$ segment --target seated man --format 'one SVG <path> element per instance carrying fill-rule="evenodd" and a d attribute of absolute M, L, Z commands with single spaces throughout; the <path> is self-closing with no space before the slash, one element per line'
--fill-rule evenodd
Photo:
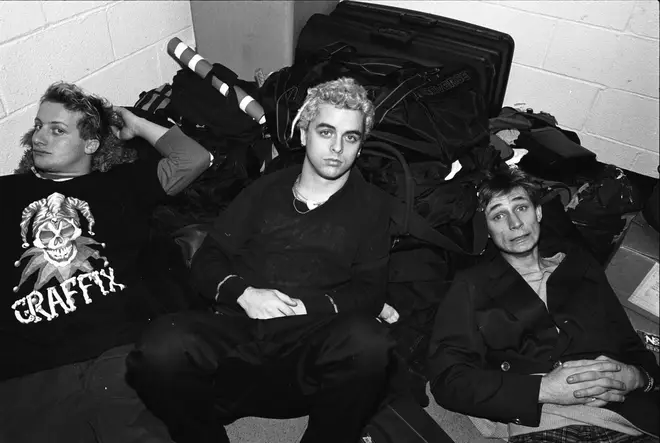
<path fill-rule="evenodd" d="M 29 148 L 22 162 L 23 173 L 0 177 L 3 206 L 0 228 L 10 237 L 0 255 L 2 274 L 0 325 L 0 442 L 109 442 L 170 441 L 164 426 L 151 415 L 125 381 L 125 358 L 139 332 L 156 313 L 137 265 L 139 253 L 147 240 L 150 209 L 168 194 L 176 194 L 209 166 L 209 152 L 175 128 L 168 130 L 120 108 L 113 109 L 104 99 L 87 94 L 73 84 L 57 83 L 50 86 L 42 97 L 33 128 L 22 139 Z M 159 161 L 129 161 L 131 150 L 121 148 L 123 141 L 141 136 L 165 157 Z"/>
<path fill-rule="evenodd" d="M 217 303 L 219 313 L 190 312 L 170 315 L 153 322 L 127 360 L 130 381 L 150 409 L 167 424 L 173 439 L 179 443 L 212 443 L 229 442 L 223 425 L 243 416 L 282 418 L 310 414 L 303 443 L 357 443 L 364 425 L 375 411 L 385 389 L 392 346 L 385 327 L 375 319 L 384 306 L 390 245 L 389 217 L 382 192 L 365 181 L 358 170 L 352 167 L 373 124 L 374 109 L 363 87 L 345 77 L 310 89 L 297 123 L 306 152 L 302 167 L 297 165 L 262 177 L 242 192 L 220 216 L 192 261 L 192 281 L 201 294 Z"/>
<path fill-rule="evenodd" d="M 539 251 L 541 211 L 536 191 L 523 173 L 516 169 L 495 172 L 481 184 L 478 193 L 480 209 L 485 217 L 489 235 L 498 251 L 480 265 L 459 273 L 439 309 L 430 347 L 429 378 L 433 395 L 439 404 L 451 410 L 488 420 L 474 420 L 476 425 L 496 437 L 509 437 L 509 442 L 628 442 L 658 434 L 658 396 L 654 386 L 660 371 L 653 354 L 644 348 L 598 263 L 584 251 L 568 245 L 549 257 Z"/>

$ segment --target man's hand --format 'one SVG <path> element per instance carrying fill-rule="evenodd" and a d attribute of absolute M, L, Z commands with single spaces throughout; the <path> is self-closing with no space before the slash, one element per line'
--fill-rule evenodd
<path fill-rule="evenodd" d="M 293 315 L 307 315 L 307 312 L 306 307 L 303 301 L 299 299 L 294 298 L 290 298 L 285 296 L 286 298 L 295 302 L 296 304 L 295 306 L 291 307 L 294 313 Z"/>
<path fill-rule="evenodd" d="M 587 364 L 581 365 L 574 363 L 570 366 L 567 362 L 542 377 L 539 393 L 539 403 L 547 403 L 565 405 L 572 405 L 581 404 L 598 407 L 604 406 L 607 402 L 616 401 L 623 401 L 622 393 L 626 388 L 625 384 L 611 375 L 621 371 L 622 367 L 618 362 L 608 361 L 587 361 Z M 588 380 L 569 383 L 568 379 L 582 373 L 589 373 Z M 583 393 L 588 393 L 588 395 L 575 395 L 579 391 Z"/>
<path fill-rule="evenodd" d="M 242 307 L 250 318 L 257 319 L 269 319 L 292 315 L 297 315 L 293 308 L 297 307 L 298 303 L 280 291 L 272 289 L 260 289 L 248 287 L 237 300 L 238 304 Z"/>
<path fill-rule="evenodd" d="M 111 128 L 115 136 L 121 140 L 126 141 L 136 137 L 140 137 L 149 142 L 152 146 L 156 146 L 156 142 L 168 131 L 168 128 L 163 127 L 144 118 L 136 116 L 136 115 L 124 108 L 116 106 L 112 108 L 122 119 L 124 124 L 121 129 L 114 126 Z M 161 154 L 167 157 L 169 154 L 161 152 Z"/>
<path fill-rule="evenodd" d="M 396 309 L 384 302 L 384 305 L 378 317 L 380 319 L 390 324 L 395 323 L 399 318 L 399 314 Z"/>
<path fill-rule="evenodd" d="M 142 119 L 126 109 L 122 107 L 114 106 L 113 109 L 122 119 L 124 123 L 123 127 L 121 129 L 114 126 L 112 128 L 114 135 L 121 140 L 126 141 L 131 139 L 139 135 L 139 126 Z"/>
<path fill-rule="evenodd" d="M 587 368 L 599 362 L 609 362 L 619 366 L 621 370 L 605 374 L 606 376 L 618 381 L 624 385 L 623 389 L 610 393 L 601 393 L 594 387 L 583 389 L 579 389 L 574 392 L 575 397 L 588 397 L 600 400 L 613 401 L 624 401 L 627 394 L 643 385 L 643 377 L 640 370 L 635 366 L 625 364 L 602 355 L 593 360 L 577 360 L 564 363 L 564 368 L 580 368 L 581 371 L 572 375 L 567 378 L 567 383 L 574 385 L 595 380 L 604 374 L 591 370 L 584 370 Z M 606 398 L 613 396 L 614 399 Z"/>

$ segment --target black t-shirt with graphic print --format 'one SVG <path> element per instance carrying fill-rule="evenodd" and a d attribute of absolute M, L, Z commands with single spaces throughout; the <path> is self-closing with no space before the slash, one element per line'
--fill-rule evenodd
<path fill-rule="evenodd" d="M 147 292 L 137 265 L 139 255 L 148 238 L 148 217 L 153 206 L 165 196 L 156 172 L 157 162 L 138 162 L 118 166 L 105 173 L 96 172 L 64 181 L 53 181 L 40 178 L 32 173 L 0 177 L 3 210 L 0 219 L 0 230 L 6 236 L 0 252 L 0 362 L 0 380 L 6 379 L 92 358 L 111 348 L 134 340 L 139 330 L 153 314 L 149 308 Z"/>

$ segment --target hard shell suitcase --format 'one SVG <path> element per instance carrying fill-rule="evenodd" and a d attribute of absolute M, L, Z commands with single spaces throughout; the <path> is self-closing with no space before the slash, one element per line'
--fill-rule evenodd
<path fill-rule="evenodd" d="M 409 33 L 396 32 L 391 29 L 381 28 L 375 31 L 372 24 L 349 21 L 345 19 L 317 14 L 309 19 L 302 31 L 296 54 L 296 61 L 306 57 L 319 47 L 341 41 L 356 49 L 356 53 L 401 58 L 429 67 L 441 66 L 449 70 L 467 64 L 475 69 L 479 74 L 481 90 L 487 103 L 491 103 L 494 89 L 493 84 L 495 77 L 494 60 L 482 51 L 478 51 L 466 44 L 441 41 L 425 35 L 418 35 L 411 39 Z"/>
<path fill-rule="evenodd" d="M 375 415 L 364 431 L 360 443 L 450 443 L 454 442 L 425 410 L 411 398 L 406 397 L 396 399 L 388 404 Z"/>
<path fill-rule="evenodd" d="M 335 17 L 354 17 L 354 21 L 365 21 L 371 23 L 378 23 L 378 26 L 411 33 L 428 34 L 440 40 L 465 44 L 480 51 L 491 54 L 494 62 L 495 77 L 493 98 L 498 111 L 503 101 L 513 58 L 515 44 L 513 38 L 505 33 L 473 24 L 433 14 L 418 12 L 396 7 L 365 3 L 356 1 L 345 1 L 339 3 L 331 15 Z"/>
<path fill-rule="evenodd" d="M 441 66 L 450 67 L 469 65 L 480 73 L 484 97 L 489 104 L 490 116 L 499 114 L 505 93 L 515 44 L 510 36 L 500 32 L 444 17 L 387 6 L 367 4 L 353 1 L 343 1 L 329 16 L 318 14 L 312 16 L 300 33 L 296 50 L 296 59 L 303 58 L 319 48 L 338 41 L 342 41 L 356 48 L 359 53 L 406 58 L 429 67 Z"/>

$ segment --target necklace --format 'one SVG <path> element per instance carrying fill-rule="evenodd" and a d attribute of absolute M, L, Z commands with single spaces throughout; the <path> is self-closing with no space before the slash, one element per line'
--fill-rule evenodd
<path fill-rule="evenodd" d="M 292 189 L 293 198 L 292 203 L 294 209 L 297 213 L 302 215 L 306 214 L 315 209 L 323 205 L 327 200 L 320 202 L 311 201 L 299 192 L 297 188 L 298 188 L 300 181 L 300 176 L 299 174 L 291 189 Z M 297 202 L 300 202 L 306 205 L 307 210 L 302 210 L 298 209 Z"/>

